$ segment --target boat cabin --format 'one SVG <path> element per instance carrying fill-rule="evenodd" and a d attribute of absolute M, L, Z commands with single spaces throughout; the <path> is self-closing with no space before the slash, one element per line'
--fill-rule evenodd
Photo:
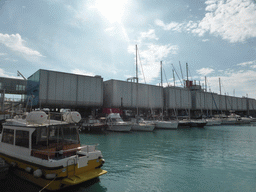
<path fill-rule="evenodd" d="M 3 128 L 1 140 L 1 145 L 5 147 L 6 150 L 11 150 L 17 154 L 31 156 L 43 159 L 58 159 L 70 156 L 75 155 L 80 146 L 79 135 L 78 131 L 77 126 L 65 123 L 61 123 L 53 120 L 50 124 L 44 125 L 30 125 L 25 122 L 22 125 L 21 121 L 15 123 L 15 120 L 11 120 L 6 122 Z"/>

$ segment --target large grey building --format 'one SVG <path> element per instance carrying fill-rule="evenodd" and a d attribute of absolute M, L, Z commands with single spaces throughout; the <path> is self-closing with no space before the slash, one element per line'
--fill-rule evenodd
<path fill-rule="evenodd" d="M 28 78 L 27 89 L 27 96 L 31 98 L 32 104 L 33 106 L 54 107 L 73 107 L 71 108 L 80 107 L 101 107 L 103 104 L 103 79 L 99 76 L 93 76 L 95 77 L 80 75 L 72 74 L 60 72 L 45 70 L 40 69 Z"/>
<path fill-rule="evenodd" d="M 111 108 L 121 108 L 119 107 L 128 108 L 137 108 L 137 107 L 141 109 L 162 109 L 163 107 L 163 87 L 132 82 L 131 82 L 116 80 L 110 79 L 112 80 L 105 81 L 103 82 L 104 86 L 104 107 Z"/>

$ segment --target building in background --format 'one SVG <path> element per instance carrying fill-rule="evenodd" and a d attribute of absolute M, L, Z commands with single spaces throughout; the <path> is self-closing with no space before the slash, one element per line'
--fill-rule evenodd
<path fill-rule="evenodd" d="M 80 109 L 78 110 L 82 112 L 89 111 L 102 107 L 103 103 L 103 79 L 99 76 L 87 76 L 67 73 L 45 70 L 40 69 L 28 78 L 27 83 L 27 95 L 28 103 L 31 103 L 31 106 L 35 107 L 44 108 L 56 108 L 57 110 L 61 108 Z"/>

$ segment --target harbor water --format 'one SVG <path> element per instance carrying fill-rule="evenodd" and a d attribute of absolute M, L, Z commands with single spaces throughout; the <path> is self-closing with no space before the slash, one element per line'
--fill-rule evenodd
<path fill-rule="evenodd" d="M 98 149 L 101 150 L 106 162 L 102 168 L 109 172 L 98 179 L 67 189 L 63 191 L 113 192 L 154 191 L 158 192 L 165 191 L 250 191 L 256 191 L 256 126 L 250 125 L 245 126 L 211 126 L 203 128 L 191 128 L 172 130 L 156 130 L 153 132 L 132 132 L 128 133 L 108 132 L 102 134 L 80 133 L 80 139 L 82 144 L 99 144 Z M 13 178 L 1 183 L 3 191 L 34 191 L 38 191 L 41 189 L 36 186 L 13 176 L 8 176 Z M 14 189 L 15 181 L 17 185 Z"/>

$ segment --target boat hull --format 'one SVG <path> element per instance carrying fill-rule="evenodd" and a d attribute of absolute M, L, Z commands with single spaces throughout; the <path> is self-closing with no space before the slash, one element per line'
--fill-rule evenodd
<path fill-rule="evenodd" d="M 124 132 L 130 132 L 131 130 L 132 125 L 109 125 L 107 129 L 109 131 Z"/>
<path fill-rule="evenodd" d="M 10 170 L 16 175 L 37 185 L 48 190 L 59 190 L 71 186 L 79 184 L 98 177 L 108 172 L 99 168 L 103 165 L 102 160 L 92 160 L 88 161 L 88 165 L 79 169 L 77 164 L 70 165 L 66 167 L 61 166 L 59 167 L 47 167 L 36 164 L 23 160 L 10 157 L 0 153 L 0 157 L 4 159 L 7 163 L 13 165 L 13 166 Z M 43 172 L 42 176 L 38 177 L 34 176 L 34 172 L 39 169 Z M 57 175 L 54 177 L 48 178 L 49 175 Z M 26 171 L 27 167 L 31 168 L 31 171 Z"/>
<path fill-rule="evenodd" d="M 156 123 L 156 128 L 161 129 L 177 129 L 178 127 L 178 122 L 164 121 L 159 121 L 154 123 Z"/>
<path fill-rule="evenodd" d="M 106 130 L 106 126 L 104 125 L 85 125 L 87 126 L 82 126 L 81 131 L 86 132 L 104 132 Z"/>
<path fill-rule="evenodd" d="M 132 126 L 131 130 L 134 131 L 149 131 L 149 132 L 154 130 L 155 126 L 156 125 L 147 125 L 141 124 L 143 125 L 139 124 L 136 124 L 132 125 Z"/>

